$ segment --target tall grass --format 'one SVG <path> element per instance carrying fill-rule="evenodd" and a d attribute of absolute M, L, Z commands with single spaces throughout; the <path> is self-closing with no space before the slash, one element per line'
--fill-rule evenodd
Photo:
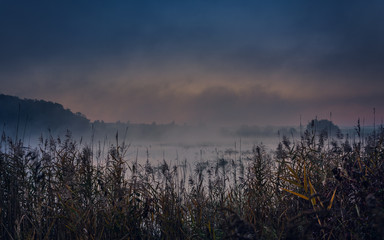
<path fill-rule="evenodd" d="M 148 161 L 142 165 L 133 159 L 127 159 L 125 154 L 128 147 L 124 142 L 111 145 L 106 159 L 99 161 L 100 150 L 93 152 L 92 147 L 80 144 L 73 140 L 69 132 L 63 139 L 57 138 L 41 139 L 38 148 L 26 148 L 21 141 L 15 141 L 2 135 L 0 145 L 0 239 L 7 239 L 383 239 L 384 213 L 384 167 L 383 163 L 384 149 L 384 131 L 382 127 L 372 135 L 363 139 L 358 125 L 356 129 L 357 138 L 331 139 L 325 134 L 319 134 L 314 130 L 305 132 L 299 141 L 284 137 L 273 153 L 268 153 L 263 146 L 255 146 L 250 155 L 237 158 L 219 157 L 214 163 L 203 160 L 189 170 L 187 163 L 171 165 L 166 160 L 155 166 Z M 324 144 L 328 139 L 331 144 Z"/>

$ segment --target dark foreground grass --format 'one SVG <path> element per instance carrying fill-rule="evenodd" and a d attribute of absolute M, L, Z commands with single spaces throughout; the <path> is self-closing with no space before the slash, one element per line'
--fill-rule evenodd
<path fill-rule="evenodd" d="M 0 143 L 0 239 L 384 239 L 384 164 L 384 133 L 382 129 L 363 139 L 357 126 L 357 137 L 353 139 L 328 140 L 326 135 L 308 131 L 302 137 L 300 141 L 291 142 L 286 138 L 278 145 L 274 154 L 267 153 L 262 146 L 254 146 L 250 159 L 217 159 L 216 163 L 200 162 L 189 172 L 185 164 L 170 166 L 166 162 L 156 167 L 147 162 L 143 165 L 124 157 L 127 147 L 124 143 L 111 146 L 106 159 L 101 159 L 98 151 L 92 152 L 91 148 L 77 144 L 69 135 L 62 139 L 41 139 L 40 147 L 33 149 L 24 147 L 22 142 L 9 139 L 3 136 Z"/>

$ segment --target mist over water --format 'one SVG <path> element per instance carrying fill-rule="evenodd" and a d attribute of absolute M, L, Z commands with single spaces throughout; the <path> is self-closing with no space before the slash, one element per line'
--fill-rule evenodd
<path fill-rule="evenodd" d="M 209 142 L 197 142 L 193 143 L 189 142 L 183 142 L 182 138 L 178 143 L 172 142 L 137 142 L 139 143 L 132 142 L 127 152 L 127 159 L 131 162 L 136 160 L 140 163 L 146 162 L 147 160 L 152 163 L 161 163 L 165 161 L 172 164 L 170 165 L 186 162 L 190 164 L 194 164 L 200 162 L 212 162 L 218 159 L 223 159 L 228 158 L 236 160 L 241 159 L 239 158 L 245 159 L 252 151 L 253 146 L 257 145 L 261 145 L 265 146 L 267 150 L 272 150 L 277 147 L 278 139 L 277 136 L 275 139 L 271 138 L 265 139 L 258 138 L 250 139 L 233 139 L 229 138 L 214 142 L 213 141 Z"/>
<path fill-rule="evenodd" d="M 34 148 L 38 147 L 43 142 L 52 138 L 56 140 L 70 137 L 74 140 L 81 146 L 89 146 L 93 151 L 94 162 L 104 163 L 112 146 L 124 146 L 126 151 L 124 158 L 129 162 L 137 161 L 141 165 L 148 161 L 152 164 L 162 164 L 165 160 L 168 164 L 177 165 L 184 163 L 194 165 L 199 162 L 212 162 L 218 159 L 246 159 L 251 152 L 254 146 L 264 146 L 268 152 L 275 150 L 282 136 L 279 136 L 279 129 L 270 127 L 256 127 L 261 131 L 258 133 L 250 132 L 244 133 L 244 126 L 240 127 L 225 128 L 202 126 L 175 126 L 158 134 L 156 128 L 138 132 L 138 130 L 126 124 L 111 124 L 109 128 L 100 128 L 100 126 L 94 126 L 81 132 L 61 129 L 53 131 L 48 129 L 38 134 L 30 129 L 13 129 L 10 127 L 3 129 L 4 135 L 13 140 L 18 139 L 22 141 L 26 147 Z"/>
<path fill-rule="evenodd" d="M 305 130 L 310 126 L 311 122 L 300 126 L 284 126 L 232 125 L 221 126 L 217 123 L 211 125 L 202 123 L 194 125 L 180 124 L 174 122 L 157 124 L 156 122 L 149 123 L 140 123 L 122 122 L 108 123 L 99 120 L 91 122 L 86 116 L 80 113 L 73 113 L 59 104 L 42 100 L 21 99 L 17 97 L 0 94 L 0 121 L 3 140 L 7 137 L 13 141 L 22 141 L 25 147 L 36 148 L 45 141 L 72 138 L 81 147 L 91 147 L 93 154 L 93 158 L 99 162 L 105 162 L 112 147 L 116 146 L 125 147 L 125 160 L 141 164 L 148 162 L 154 164 L 166 162 L 172 164 L 187 163 L 192 164 L 204 161 L 215 161 L 219 159 L 228 159 L 232 160 L 247 159 L 254 146 L 261 146 L 268 152 L 274 151 L 285 135 L 292 142 L 299 140 Z M 324 131 L 329 135 L 336 135 L 341 130 L 329 120 L 315 120 L 311 123 L 319 132 Z M 349 128 L 342 131 L 352 137 L 355 133 L 354 128 Z"/>
<path fill-rule="evenodd" d="M 256 146 L 262 146 L 266 152 L 273 154 L 280 142 L 286 137 L 292 142 L 299 141 L 303 132 L 308 126 L 289 126 L 283 127 L 247 125 L 229 126 L 223 127 L 203 124 L 195 125 L 180 125 L 173 122 L 166 124 L 135 124 L 127 122 L 106 123 L 102 121 L 96 121 L 87 123 L 81 115 L 73 115 L 81 120 L 81 125 L 75 120 L 73 125 L 60 125 L 56 128 L 50 128 L 48 123 L 46 128 L 28 121 L 28 116 L 18 117 L 19 113 L 14 113 L 15 117 L 9 123 L 3 125 L 2 132 L 12 140 L 21 140 L 26 147 L 35 148 L 47 140 L 54 139 L 64 139 L 69 137 L 76 141 L 79 146 L 86 146 L 92 149 L 94 162 L 104 164 L 112 146 L 120 146 L 125 148 L 124 159 L 128 162 L 136 162 L 140 164 L 150 163 L 155 165 L 166 162 L 171 165 L 190 164 L 192 168 L 198 162 L 214 162 L 219 159 L 236 160 L 248 159 L 252 154 L 252 149 Z M 337 129 L 332 131 L 327 120 L 321 120 L 325 128 L 329 130 L 329 134 L 336 134 Z M 354 133 L 353 128 L 343 129 L 344 133 L 352 137 Z M 40 127 L 32 127 L 35 125 Z"/>

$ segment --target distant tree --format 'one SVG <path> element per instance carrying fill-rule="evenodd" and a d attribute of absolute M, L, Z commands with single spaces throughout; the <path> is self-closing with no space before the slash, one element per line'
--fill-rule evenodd
<path fill-rule="evenodd" d="M 311 132 L 313 131 L 314 132 L 319 135 L 320 134 L 327 136 L 336 136 L 341 137 L 342 135 L 340 128 L 331 121 L 324 119 L 321 120 L 315 119 L 308 123 L 306 129 Z"/>

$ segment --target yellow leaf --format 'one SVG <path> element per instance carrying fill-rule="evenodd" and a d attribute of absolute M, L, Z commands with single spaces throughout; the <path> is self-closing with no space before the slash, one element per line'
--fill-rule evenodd
<path fill-rule="evenodd" d="M 281 189 L 297 196 L 306 200 L 309 200 L 309 198 L 299 193 L 297 193 L 293 191 L 283 188 Z"/>
<path fill-rule="evenodd" d="M 335 195 L 337 188 L 338 187 L 336 187 L 333 193 L 329 206 L 327 208 L 329 211 L 331 209 L 335 196 Z"/>
<path fill-rule="evenodd" d="M 314 195 L 316 192 L 313 186 L 312 185 L 310 179 L 308 182 L 310 187 L 310 191 L 311 195 Z M 315 206 L 316 204 L 316 199 L 315 198 L 311 198 L 312 205 Z"/>
<path fill-rule="evenodd" d="M 297 186 L 301 188 L 302 187 L 304 187 L 302 185 L 298 183 L 291 180 L 286 179 L 282 177 L 279 178 L 281 179 L 292 184 Z"/>
<path fill-rule="evenodd" d="M 211 226 L 209 220 L 208 222 L 208 228 L 210 234 L 211 232 Z"/>
<path fill-rule="evenodd" d="M 287 167 L 291 173 L 291 174 L 299 183 L 300 180 L 297 174 L 296 173 L 292 168 L 287 165 Z"/>

